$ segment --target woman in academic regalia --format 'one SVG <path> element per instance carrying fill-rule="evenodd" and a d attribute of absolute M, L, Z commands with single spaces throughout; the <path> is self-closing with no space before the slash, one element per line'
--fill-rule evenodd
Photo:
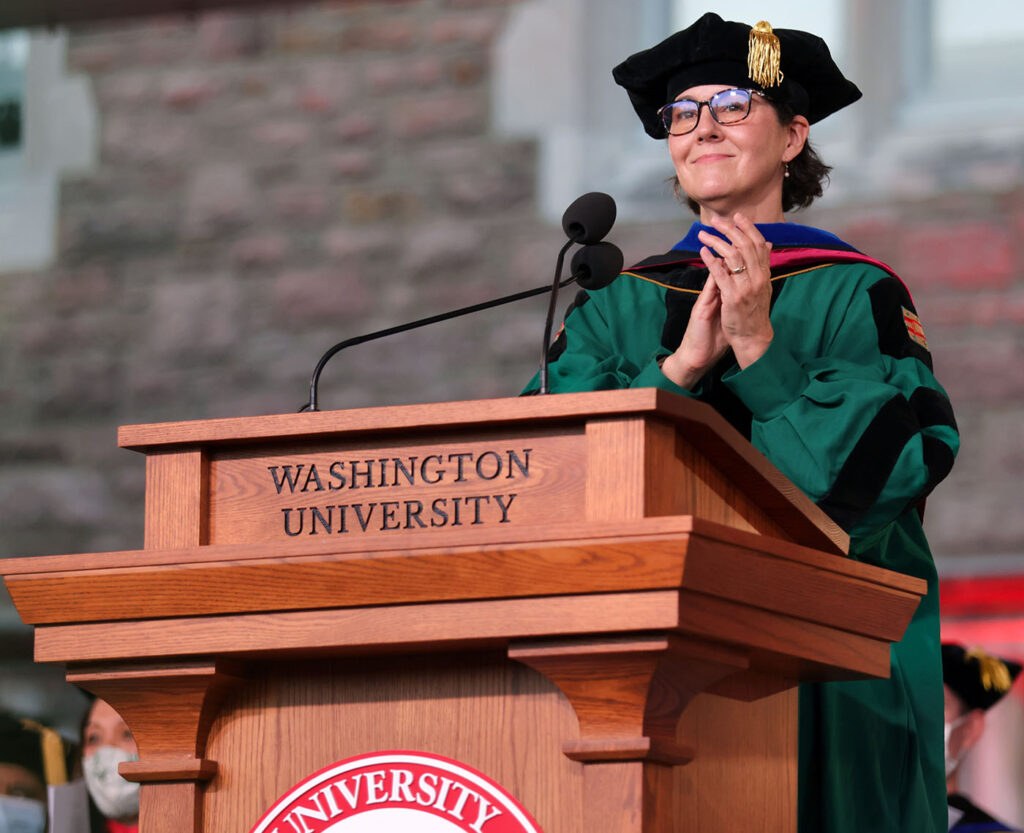
<path fill-rule="evenodd" d="M 613 71 L 650 137 L 666 140 L 680 192 L 700 218 L 671 250 L 631 267 L 606 289 L 579 292 L 554 343 L 549 387 L 555 392 L 654 386 L 711 404 L 852 536 L 850 557 L 925 579 L 929 587 L 903 639 L 891 651 L 891 676 L 884 680 L 803 685 L 800 690 L 799 823 L 800 832 L 903 833 L 947 830 L 942 747 L 943 704 L 936 573 L 918 510 L 927 494 L 950 470 L 959 442 L 948 398 L 934 377 L 927 340 L 909 292 L 892 270 L 824 230 L 786 222 L 785 211 L 807 206 L 820 194 L 828 169 L 808 143 L 809 126 L 859 99 L 860 91 L 841 74 L 822 39 L 806 32 L 728 22 L 711 13 L 659 44 L 624 61 Z"/>

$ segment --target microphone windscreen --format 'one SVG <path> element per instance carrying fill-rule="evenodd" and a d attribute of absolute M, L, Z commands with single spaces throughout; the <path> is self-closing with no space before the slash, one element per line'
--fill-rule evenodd
<path fill-rule="evenodd" d="M 600 192 L 590 192 L 579 197 L 566 209 L 562 219 L 563 230 L 570 240 L 582 244 L 597 243 L 607 235 L 616 219 L 616 203 L 610 195 Z"/>
<path fill-rule="evenodd" d="M 577 284 L 583 288 L 593 290 L 602 288 L 610 284 L 621 273 L 623 265 L 623 254 L 617 246 L 609 242 L 600 242 L 585 246 L 576 252 L 571 262 L 571 272 L 576 278 Z"/>

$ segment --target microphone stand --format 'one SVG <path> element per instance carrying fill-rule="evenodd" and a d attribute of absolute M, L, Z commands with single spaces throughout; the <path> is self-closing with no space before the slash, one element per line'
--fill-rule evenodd
<path fill-rule="evenodd" d="M 571 245 L 577 244 L 577 240 L 571 237 L 560 250 L 557 260 L 546 319 L 543 339 L 538 394 L 549 394 L 548 372 L 550 340 L 558 294 L 558 290 L 563 284 L 559 282 L 565 255 Z"/>
<path fill-rule="evenodd" d="M 578 278 L 576 274 L 571 275 L 563 281 L 558 280 L 561 270 L 565 252 L 574 241 L 569 241 L 560 253 L 553 286 L 545 286 L 523 291 L 499 298 L 479 303 L 452 311 L 431 316 L 371 333 L 349 338 L 334 345 L 325 352 L 318 362 L 312 375 L 309 400 L 298 411 L 318 411 L 318 387 L 320 375 L 330 359 L 343 349 L 424 326 L 541 294 L 545 292 L 556 293 L 558 288 L 568 285 Z M 549 309 L 545 341 L 550 336 L 552 313 Z"/>

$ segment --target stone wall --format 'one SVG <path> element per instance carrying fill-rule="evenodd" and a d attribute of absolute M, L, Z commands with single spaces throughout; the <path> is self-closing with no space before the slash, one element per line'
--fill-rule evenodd
<path fill-rule="evenodd" d="M 307 399 L 309 373 L 322 350 L 343 338 L 547 282 L 561 233 L 535 220 L 533 151 L 529 143 L 502 140 L 489 132 L 489 54 L 511 4 L 446 0 L 414 2 L 326 4 L 246 15 L 216 14 L 79 30 L 70 37 L 68 71 L 88 74 L 101 115 L 101 162 L 93 173 L 63 183 L 58 263 L 48 272 L 0 275 L 0 360 L 4 375 L 0 451 L 0 553 L 6 555 L 127 548 L 141 545 L 142 458 L 115 448 L 118 424 L 293 411 Z M 540 342 L 543 298 L 338 355 L 323 377 L 323 407 L 347 407 L 515 394 L 528 375 Z"/>

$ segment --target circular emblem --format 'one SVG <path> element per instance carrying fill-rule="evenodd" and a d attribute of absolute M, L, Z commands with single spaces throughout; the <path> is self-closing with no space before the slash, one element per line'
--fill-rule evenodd
<path fill-rule="evenodd" d="M 335 763 L 310 776 L 283 795 L 249 833 L 392 833 L 399 830 L 409 833 L 542 833 L 540 828 L 512 796 L 491 779 L 457 761 L 422 752 L 386 751 L 358 756 Z"/>

